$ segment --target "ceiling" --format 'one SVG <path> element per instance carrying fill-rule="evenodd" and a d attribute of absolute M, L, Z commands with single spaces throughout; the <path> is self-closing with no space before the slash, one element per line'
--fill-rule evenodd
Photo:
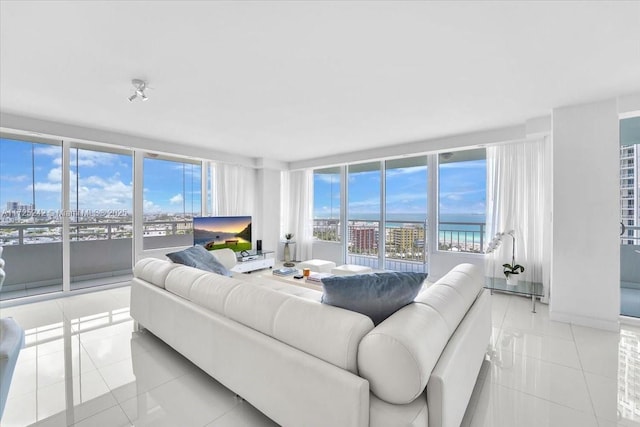
<path fill-rule="evenodd" d="M 332 2 L 249 2 L 110 2 L 4 1 L 0 2 L 0 108 L 2 112 L 196 146 L 250 157 L 296 161 L 524 123 L 529 118 L 551 114 L 551 109 L 640 91 L 640 1 L 612 2 Z M 150 88 L 148 102 L 129 102 L 133 78 L 146 79 Z"/>

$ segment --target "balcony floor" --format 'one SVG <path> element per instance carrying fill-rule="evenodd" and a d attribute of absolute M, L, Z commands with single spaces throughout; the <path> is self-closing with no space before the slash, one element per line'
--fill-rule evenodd
<path fill-rule="evenodd" d="M 0 294 L 0 301 L 4 301 L 31 296 L 53 293 L 62 291 L 62 287 L 61 284 L 54 284 L 54 285 L 34 287 L 27 287 L 25 286 L 20 289 L 9 290 L 5 286 Z M 121 275 L 76 281 L 71 282 L 71 291 L 75 290 L 113 284 L 126 284 L 132 279 L 133 275 L 131 274 L 127 274 Z"/>

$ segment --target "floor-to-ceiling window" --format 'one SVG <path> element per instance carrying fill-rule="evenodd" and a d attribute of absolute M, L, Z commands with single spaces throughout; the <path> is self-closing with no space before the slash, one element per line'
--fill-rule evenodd
<path fill-rule="evenodd" d="M 427 254 L 427 209 L 428 179 L 427 156 L 419 156 L 388 160 L 385 163 L 385 251 L 385 268 L 390 270 L 417 271 L 426 272 Z"/>
<path fill-rule="evenodd" d="M 0 220 L 0 244 L 4 247 L 3 256 L 6 262 L 5 267 L 6 278 L 0 295 L 0 299 L 9 299 L 60 291 L 62 290 L 62 213 L 61 206 L 62 184 L 61 174 L 62 148 L 60 144 L 46 143 L 11 137 L 1 137 L 0 142 L 0 206 L 2 213 Z"/>
<path fill-rule="evenodd" d="M 438 210 L 439 214 L 438 227 L 438 250 L 444 251 L 482 253 L 484 249 L 486 205 L 486 154 L 485 149 L 468 150 L 442 153 L 438 156 L 439 169 L 438 174 L 439 191 Z"/>
<path fill-rule="evenodd" d="M 128 279 L 131 275 L 132 261 L 132 240 L 133 232 L 132 219 L 133 173 L 132 156 L 130 152 L 112 149 L 87 148 L 77 145 L 70 148 L 69 174 L 70 178 L 69 192 L 70 248 L 70 272 L 71 288 L 75 289 L 118 282 Z"/>
<path fill-rule="evenodd" d="M 344 214 L 347 220 L 345 249 L 348 263 L 401 271 L 428 271 L 429 249 L 448 252 L 482 253 L 485 239 L 486 181 L 486 153 L 484 148 L 414 156 L 357 164 L 346 165 L 346 186 L 340 187 L 340 167 L 314 170 L 314 236 L 320 240 L 333 240 L 332 236 L 340 230 L 339 220 Z M 340 189 L 346 187 L 346 206 L 339 205 Z M 431 197 L 430 190 L 438 195 Z M 430 174 L 429 164 L 433 165 Z"/>
<path fill-rule="evenodd" d="M 640 317 L 640 117 L 630 117 L 620 120 L 620 219 L 621 223 L 620 242 L 620 252 L 621 314 L 627 316 Z"/>
<path fill-rule="evenodd" d="M 201 197 L 202 187 L 201 183 L 202 169 L 201 162 L 190 162 L 176 159 L 160 158 L 156 156 L 144 158 L 143 174 L 144 187 L 143 193 L 144 237 L 143 244 L 145 250 L 150 249 L 181 246 L 193 244 L 192 217 L 200 215 L 202 210 Z"/>
<path fill-rule="evenodd" d="M 378 255 L 381 233 L 381 162 L 371 162 L 369 163 L 348 165 L 348 189 L 347 193 L 348 199 L 347 211 L 348 215 L 347 258 L 349 263 L 369 266 L 378 269 L 379 261 Z"/>
<path fill-rule="evenodd" d="M 341 167 L 319 169 L 314 171 L 314 209 L 313 213 L 314 223 L 313 234 L 316 239 L 327 241 L 341 241 Z"/>

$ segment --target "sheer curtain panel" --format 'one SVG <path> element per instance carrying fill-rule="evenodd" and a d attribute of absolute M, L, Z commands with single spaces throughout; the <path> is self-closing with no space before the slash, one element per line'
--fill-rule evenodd
<path fill-rule="evenodd" d="M 312 259 L 313 227 L 312 209 L 313 209 L 313 170 L 301 170 L 299 171 L 286 171 L 282 172 L 282 192 L 281 196 L 282 203 L 281 210 L 283 214 L 281 228 L 281 237 L 286 233 L 293 233 L 296 244 L 297 260 L 307 260 Z"/>
<path fill-rule="evenodd" d="M 522 280 L 543 283 L 545 297 L 548 297 L 549 271 L 549 261 L 548 257 L 550 225 L 550 170 L 548 151 L 549 142 L 545 139 L 487 147 L 487 241 L 491 242 L 496 235 L 503 233 L 501 243 L 494 251 L 487 247 L 486 264 L 486 273 L 489 278 L 496 277 L 504 278 L 502 264 L 511 263 L 513 246 L 515 240 L 515 262 L 525 267 L 525 272 L 518 276 Z M 514 240 L 508 233 L 513 230 Z"/>
<path fill-rule="evenodd" d="M 212 165 L 212 171 L 211 175 L 213 180 L 212 187 L 212 214 L 218 216 L 253 215 L 256 183 L 256 173 L 255 169 L 243 166 L 219 163 Z"/>

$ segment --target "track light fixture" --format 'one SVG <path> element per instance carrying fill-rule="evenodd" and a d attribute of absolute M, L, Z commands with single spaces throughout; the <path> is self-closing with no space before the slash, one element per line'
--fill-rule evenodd
<path fill-rule="evenodd" d="M 131 82 L 135 89 L 134 93 L 127 99 L 131 102 L 133 102 L 136 98 L 140 97 L 143 101 L 147 101 L 148 99 L 144 91 L 145 91 L 147 87 L 145 81 L 138 79 L 133 79 L 132 82 Z"/>

